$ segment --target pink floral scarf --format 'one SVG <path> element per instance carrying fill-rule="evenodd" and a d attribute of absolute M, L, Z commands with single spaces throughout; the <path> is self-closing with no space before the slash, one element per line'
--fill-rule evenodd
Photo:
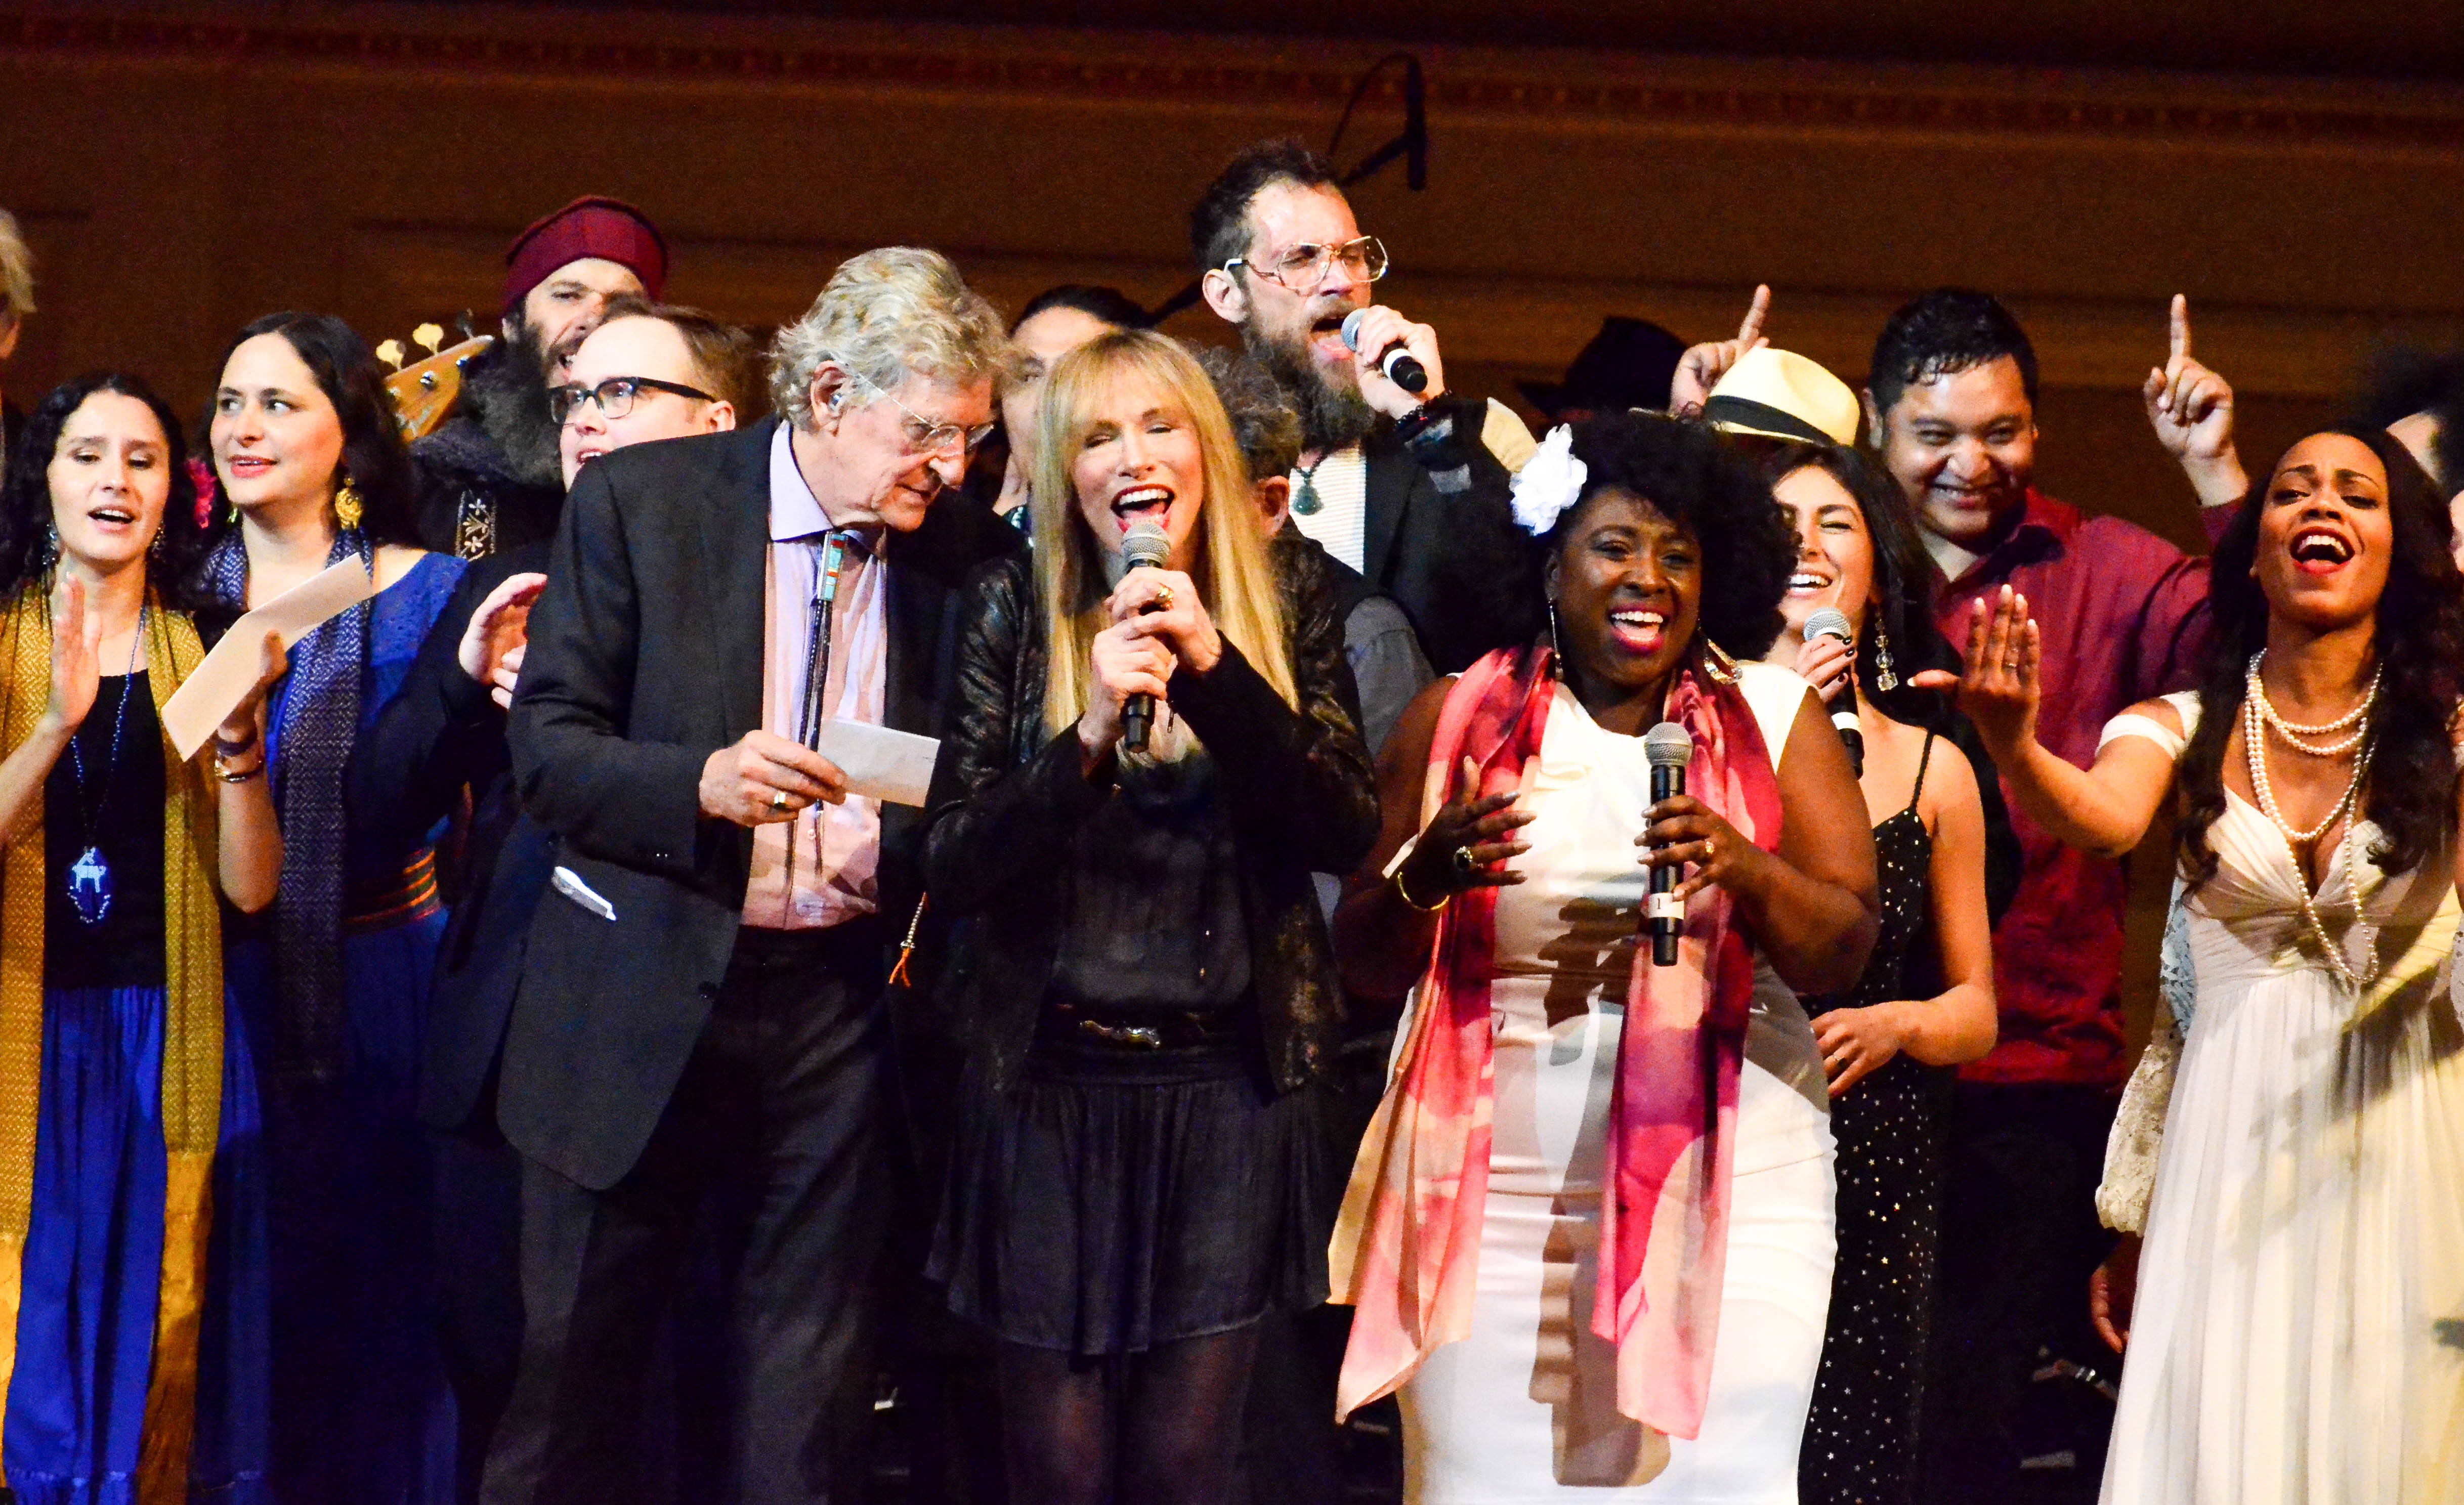
<path fill-rule="evenodd" d="M 1594 1328 L 1617 1349 L 1617 1410 L 1672 1437 L 1696 1438 L 1706 1403 L 1723 1284 L 1738 1086 L 1755 968 L 1746 936 L 1731 925 L 1731 900 L 1714 885 L 1690 900 L 1676 967 L 1652 967 L 1647 947 L 1637 948 L 1606 1139 L 1607 1167 Z M 1459 895 L 1442 913 L 1399 1060 L 1357 1157 L 1331 1249 L 1334 1298 L 1357 1309 L 1338 1391 L 1338 1417 L 1400 1386 L 1437 1346 L 1469 1335 L 1489 1162 L 1493 1105 L 1492 1012 L 1496 889 Z M 1492 652 L 1461 676 L 1442 707 L 1424 788 L 1424 818 L 1460 793 L 1462 759 L 1476 761 L 1482 795 L 1517 790 L 1539 750 L 1554 690 L 1545 648 Z M 1731 679 L 1697 662 L 1679 671 L 1664 711 L 1694 736 L 1686 789 L 1764 850 L 1777 847 L 1782 814 L 1771 761 L 1750 709 Z"/>

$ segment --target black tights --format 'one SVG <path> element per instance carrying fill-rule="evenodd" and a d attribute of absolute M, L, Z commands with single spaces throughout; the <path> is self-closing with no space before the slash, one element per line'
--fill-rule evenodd
<path fill-rule="evenodd" d="M 1256 1346 L 1257 1326 L 1165 1343 L 1143 1353 L 1094 1359 L 1008 1342 L 1000 1344 L 999 1366 L 1004 1446 L 1011 1500 L 1035 1505 L 1221 1505 L 1227 1494 L 1240 1445 L 1242 1411 Z"/>

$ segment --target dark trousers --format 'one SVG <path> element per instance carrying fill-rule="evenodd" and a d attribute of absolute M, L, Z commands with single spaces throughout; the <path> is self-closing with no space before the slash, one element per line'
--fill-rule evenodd
<path fill-rule="evenodd" d="M 2023 1480 L 2022 1456 L 2072 1450 L 2084 1486 L 2092 1489 L 2111 1411 L 2073 1380 L 2052 1386 L 2031 1385 L 2042 1350 L 2113 1373 L 2110 1353 L 2096 1340 L 2087 1313 L 2089 1279 L 2114 1241 L 2101 1227 L 2093 1202 L 2117 1099 L 2099 1088 L 2056 1085 L 1958 1085 L 1947 1168 L 1934 1370 L 1923 1431 L 1926 1498 L 1944 1505 L 2007 1497 Z"/>
<path fill-rule="evenodd" d="M 455 1130 L 429 1130 L 429 1140 L 440 1341 L 455 1401 L 457 1427 L 456 1496 L 463 1505 L 475 1505 L 489 1446 L 512 1395 L 520 1356 L 523 1328 L 519 1253 L 522 1161 L 496 1127 L 492 1093 L 472 1123 Z"/>
<path fill-rule="evenodd" d="M 872 1393 L 871 1290 L 888 1201 L 884 1125 L 886 1043 L 879 1009 L 879 928 L 862 922 L 821 932 L 743 931 L 705 1031 L 640 1161 L 616 1187 L 595 1193 L 533 1162 L 523 1166 L 522 1272 L 527 1325 L 520 1377 L 489 1462 L 483 1497 L 492 1505 L 605 1505 L 646 1498 L 644 1423 L 653 1348 L 684 1277 L 696 1218 L 715 1198 L 727 1232 L 730 1477 L 686 1481 L 687 1498 L 749 1505 L 825 1505 L 865 1498 Z"/>

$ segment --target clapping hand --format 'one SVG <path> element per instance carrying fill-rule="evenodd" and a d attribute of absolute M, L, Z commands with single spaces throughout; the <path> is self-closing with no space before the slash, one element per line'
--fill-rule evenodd
<path fill-rule="evenodd" d="M 1407 904 L 1429 908 L 1445 899 L 1480 887 L 1500 887 L 1524 883 L 1526 874 L 1498 865 L 1530 849 L 1513 834 L 1534 818 L 1514 806 L 1518 796 L 1511 791 L 1478 796 L 1479 765 L 1467 755 L 1462 762 L 1463 793 L 1439 810 L 1419 835 L 1411 855 L 1396 873 Z"/>
<path fill-rule="evenodd" d="M 1735 338 L 1698 344 L 1687 349 L 1682 357 L 1672 381 L 1668 410 L 1672 414 L 1682 415 L 1699 410 L 1707 400 L 1711 390 L 1747 351 L 1769 345 L 1761 331 L 1772 297 L 1768 285 L 1758 285 Z"/>
<path fill-rule="evenodd" d="M 2224 505 L 2238 500 L 2247 489 L 2247 478 L 2240 466 L 2233 437 L 2234 398 L 2228 381 L 2193 357 L 2187 298 L 2176 294 L 2169 307 L 2169 355 L 2164 367 L 2151 369 L 2142 388 L 2149 421 L 2161 445 L 2189 473 L 2205 505 Z"/>
<path fill-rule="evenodd" d="M 545 586 L 547 576 L 536 573 L 520 573 L 508 577 L 486 598 L 468 622 L 457 649 L 457 661 L 464 673 L 476 682 L 491 687 L 492 698 L 501 707 L 509 706 L 526 645 L 527 615 Z"/>
<path fill-rule="evenodd" d="M 1971 719 L 1994 759 L 2007 764 L 2018 749 L 2034 738 L 2040 698 L 2041 637 L 2037 624 L 2029 617 L 2026 599 L 2006 583 L 1991 603 L 1972 603 L 1963 673 L 1955 676 L 1945 670 L 1926 670 L 1910 677 L 1916 687 L 1956 690 L 1959 709 Z"/>
<path fill-rule="evenodd" d="M 50 694 L 41 720 L 53 733 L 63 737 L 73 735 L 92 708 L 99 689 L 99 649 L 102 622 L 88 613 L 83 582 L 63 571 L 52 599 L 52 654 Z"/>

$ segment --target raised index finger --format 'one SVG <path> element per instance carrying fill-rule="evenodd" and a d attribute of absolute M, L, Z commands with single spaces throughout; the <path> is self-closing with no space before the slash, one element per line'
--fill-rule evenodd
<path fill-rule="evenodd" d="M 2177 294 L 2171 299 L 2169 314 L 2169 362 L 2179 362 L 2191 355 L 2191 337 L 2186 295 Z"/>
<path fill-rule="evenodd" d="M 1749 310 L 1739 329 L 1738 338 L 1741 345 L 1750 348 L 1759 337 L 1771 303 L 1771 290 L 1768 285 L 1758 284 Z"/>

